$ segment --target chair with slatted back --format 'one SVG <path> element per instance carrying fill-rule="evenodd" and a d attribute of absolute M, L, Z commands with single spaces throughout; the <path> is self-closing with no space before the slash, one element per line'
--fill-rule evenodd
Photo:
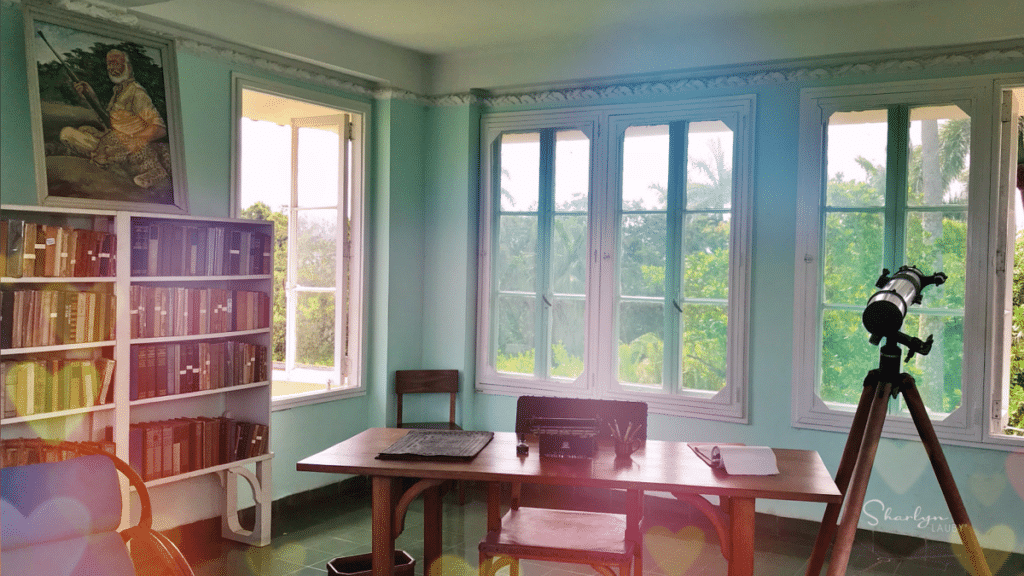
<path fill-rule="evenodd" d="M 397 428 L 421 428 L 451 430 L 459 430 L 463 429 L 456 423 L 456 404 L 459 385 L 459 375 L 458 370 L 397 370 L 395 377 L 395 390 L 397 397 Z M 447 394 L 449 398 L 449 416 L 448 421 L 416 422 L 405 422 L 403 418 L 403 397 L 408 394 Z"/>
<path fill-rule="evenodd" d="M 559 502 L 558 510 L 532 501 L 530 506 L 522 506 L 522 485 L 512 484 L 510 509 L 501 519 L 500 527 L 489 531 L 479 545 L 480 576 L 492 576 L 505 565 L 510 566 L 510 576 L 519 576 L 519 559 L 590 565 L 602 576 L 629 576 L 631 566 L 634 576 L 642 576 L 642 492 L 630 491 L 623 494 L 611 494 L 603 506 L 590 506 L 583 501 Z M 600 426 L 599 436 L 609 436 L 616 422 L 623 428 L 639 429 L 638 440 L 644 443 L 646 439 L 647 408 L 646 403 L 602 400 L 532 397 L 521 397 L 517 405 L 516 432 L 521 435 L 528 434 L 533 418 L 596 419 Z M 497 499 L 500 491 L 492 486 L 488 498 Z M 552 490 L 546 486 L 534 486 L 532 491 Z M 546 458 L 541 454 L 528 454 L 524 458 Z M 598 449 L 607 450 L 612 448 L 605 443 Z M 622 514 L 614 510 L 616 506 L 623 508 Z M 489 506 L 497 506 L 497 502 L 489 502 Z"/>

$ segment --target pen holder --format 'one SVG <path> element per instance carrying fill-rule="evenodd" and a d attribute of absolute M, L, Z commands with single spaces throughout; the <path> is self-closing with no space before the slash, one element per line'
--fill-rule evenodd
<path fill-rule="evenodd" d="M 616 458 L 627 458 L 639 448 L 639 443 L 634 440 L 627 441 L 616 439 L 614 443 L 614 447 Z"/>

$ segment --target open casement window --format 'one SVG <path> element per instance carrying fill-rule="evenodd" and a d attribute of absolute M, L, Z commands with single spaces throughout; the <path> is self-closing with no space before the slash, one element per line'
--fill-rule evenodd
<path fill-rule="evenodd" d="M 237 199 L 241 216 L 274 219 L 276 237 L 273 351 L 274 355 L 273 398 L 277 408 L 336 397 L 362 390 L 359 374 L 362 326 L 362 153 L 365 110 L 356 103 L 315 101 L 308 95 L 287 96 L 283 92 L 239 81 L 236 85 L 239 100 Z"/>
<path fill-rule="evenodd" d="M 995 272 L 991 275 L 993 304 L 990 308 L 994 342 L 991 346 L 992 358 L 989 382 L 991 401 L 987 439 L 992 442 L 1012 446 L 1024 445 L 1024 209 L 1021 204 L 1024 197 L 1024 78 L 1019 77 L 1009 81 L 997 83 L 1000 99 L 997 167 L 998 197 L 996 223 L 992 239 L 995 256 Z"/>
<path fill-rule="evenodd" d="M 979 440 L 983 387 L 967 384 L 983 375 L 985 363 L 983 348 L 984 286 L 970 280 L 986 277 L 988 199 L 983 197 L 985 171 L 971 168 L 987 162 L 984 84 L 960 86 L 863 86 L 847 89 L 812 89 L 802 93 L 801 168 L 797 241 L 794 362 L 794 425 L 848 430 L 867 373 L 878 366 L 880 349 L 872 344 L 860 318 L 884 268 L 894 273 L 902 265 L 914 265 L 927 275 L 942 270 L 949 278 L 944 284 L 923 289 L 921 304 L 910 307 L 901 329 L 906 335 L 933 342 L 931 352 L 917 355 L 903 364 L 903 370 L 913 376 L 939 435 L 947 439 Z M 901 398 L 890 402 L 885 431 L 895 435 L 918 436 Z"/>
<path fill-rule="evenodd" d="M 483 193 L 481 240 L 479 389 L 515 394 L 530 392 L 644 400 L 654 412 L 745 422 L 746 375 L 753 97 L 736 98 L 645 106 L 610 106 L 554 112 L 488 115 L 483 120 Z"/>

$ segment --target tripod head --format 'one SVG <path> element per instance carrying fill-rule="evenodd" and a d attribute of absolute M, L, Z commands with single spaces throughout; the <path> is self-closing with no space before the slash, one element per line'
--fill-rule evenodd
<path fill-rule="evenodd" d="M 870 297 L 862 316 L 863 324 L 870 334 L 869 342 L 873 345 L 879 345 L 883 338 L 887 340 L 882 353 L 899 358 L 899 344 L 908 348 L 906 362 L 916 354 L 927 355 L 932 347 L 933 338 L 930 334 L 924 341 L 899 331 L 911 304 L 920 304 L 922 291 L 929 285 L 942 285 L 948 277 L 943 273 L 937 272 L 929 276 L 924 274 L 916 267 L 904 265 L 891 277 L 889 269 L 884 269 L 875 284 L 880 290 Z"/>

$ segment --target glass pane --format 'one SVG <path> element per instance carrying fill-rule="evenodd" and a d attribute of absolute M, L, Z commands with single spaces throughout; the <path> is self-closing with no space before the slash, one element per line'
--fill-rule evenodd
<path fill-rule="evenodd" d="M 863 388 L 863 381 L 868 371 L 877 367 L 879 359 L 879 348 L 870 344 L 868 331 L 862 327 L 862 309 L 850 310 L 825 309 L 823 313 L 822 375 L 819 394 L 823 401 L 857 405 Z"/>
<path fill-rule="evenodd" d="M 1017 231 L 1015 235 L 1012 287 L 1012 308 L 1009 380 L 1005 385 L 1009 387 L 1008 394 L 1008 422 L 1004 433 L 1020 436 L 1024 434 L 1024 338 L 1014 336 L 1024 334 L 1024 232 L 1022 218 L 1024 211 L 1019 193 L 1016 200 Z M 1024 187 L 1024 180 L 1017 185 Z"/>
<path fill-rule="evenodd" d="M 827 175 L 826 204 L 835 207 L 853 207 L 884 206 L 886 184 L 885 173 L 888 131 L 887 109 L 855 112 L 836 112 L 830 117 L 827 132 Z"/>
<path fill-rule="evenodd" d="M 910 211 L 907 216 L 907 264 L 916 266 L 926 275 L 942 270 L 947 276 L 947 281 L 939 286 L 930 286 L 924 289 L 922 295 L 922 306 L 929 308 L 940 308 L 962 311 L 964 307 L 964 298 L 966 286 L 967 215 L 965 211 L 947 212 L 932 212 Z"/>
<path fill-rule="evenodd" d="M 312 287 L 334 287 L 336 279 L 336 249 L 337 211 L 333 209 L 321 209 L 317 210 L 297 210 L 296 215 L 297 219 L 295 245 L 296 259 L 296 281 L 299 286 Z"/>
<path fill-rule="evenodd" d="M 495 314 L 496 347 L 495 366 L 499 372 L 522 374 L 533 374 L 535 363 L 534 322 L 535 314 L 535 298 L 531 296 L 525 297 L 520 295 L 498 294 L 494 308 Z"/>
<path fill-rule="evenodd" d="M 585 291 L 587 251 L 587 217 L 584 213 L 579 215 L 556 215 L 553 222 L 552 261 L 551 265 L 552 281 L 552 288 L 555 293 L 568 293 L 581 294 Z"/>
<path fill-rule="evenodd" d="M 910 113 L 910 163 L 908 171 L 908 206 L 967 205 L 967 184 L 970 160 L 970 118 L 956 105 L 911 108 Z"/>
<path fill-rule="evenodd" d="M 687 214 L 685 221 L 685 237 L 684 254 L 685 274 L 683 280 L 683 293 L 685 297 L 691 297 L 727 299 L 728 295 L 729 267 L 729 245 L 730 223 L 724 214 L 697 214 Z"/>
<path fill-rule="evenodd" d="M 666 214 L 650 214 L 648 215 L 624 215 L 621 230 L 620 285 L 620 294 L 632 296 L 652 296 L 663 297 L 665 293 L 665 275 L 667 238 L 666 233 Z"/>
<path fill-rule="evenodd" d="M 914 313 L 912 307 L 912 312 L 907 314 L 902 331 L 909 335 L 925 340 L 931 335 L 934 340 L 930 354 L 924 355 L 915 355 L 910 362 L 904 364 L 904 370 L 915 378 L 916 385 L 927 409 L 931 412 L 945 414 L 957 408 L 961 402 L 963 335 L 963 318 L 959 316 L 942 316 Z M 905 412 L 905 407 L 901 401 L 901 409 Z"/>
<path fill-rule="evenodd" d="M 728 318 L 726 305 L 683 305 L 683 331 L 681 357 L 682 389 L 716 391 L 721 390 L 726 385 L 727 331 Z"/>
<path fill-rule="evenodd" d="M 306 368 L 313 367 L 333 368 L 335 364 L 334 352 L 335 348 L 335 297 L 333 293 L 315 293 L 298 291 L 296 295 L 296 365 Z"/>
<path fill-rule="evenodd" d="M 320 207 L 337 205 L 339 194 L 339 159 L 340 145 L 339 126 L 318 128 L 303 127 L 298 129 L 298 180 L 298 207 Z"/>
<path fill-rule="evenodd" d="M 566 130 L 556 132 L 555 142 L 554 206 L 556 211 L 575 211 L 586 212 L 588 208 L 590 157 L 590 142 L 584 133 L 578 130 Z"/>
<path fill-rule="evenodd" d="M 687 175 L 687 197 L 686 206 L 687 210 L 729 209 L 731 205 L 732 183 L 733 133 L 723 122 L 719 121 L 706 121 L 689 123 L 688 146 L 687 150 L 689 167 Z"/>
<path fill-rule="evenodd" d="M 497 289 L 505 291 L 509 290 L 535 292 L 537 221 L 536 216 L 518 216 L 502 215 L 499 222 L 497 261 L 494 278 Z"/>
<path fill-rule="evenodd" d="M 502 134 L 500 148 L 501 180 L 501 196 L 500 201 L 501 211 L 537 211 L 539 203 L 540 138 L 539 131 L 521 134 Z"/>
<path fill-rule="evenodd" d="M 824 303 L 864 306 L 876 289 L 875 284 L 883 270 L 883 217 L 881 213 L 840 212 L 827 214 L 824 250 Z"/>
<path fill-rule="evenodd" d="M 620 382 L 647 385 L 656 390 L 662 389 L 663 373 L 664 343 L 662 335 L 664 331 L 664 308 L 662 302 L 646 302 L 620 301 L 618 322 L 619 332 L 619 357 L 618 378 Z"/>
<path fill-rule="evenodd" d="M 669 125 L 659 125 L 657 126 L 634 126 L 626 129 L 623 146 L 622 203 L 623 210 L 665 210 L 667 206 L 667 195 L 669 148 Z"/>
<path fill-rule="evenodd" d="M 584 311 L 585 305 L 583 299 L 575 299 L 569 300 L 560 297 L 553 302 L 552 313 L 552 325 L 551 376 L 558 378 L 574 379 L 583 373 L 584 342 L 585 338 Z"/>

